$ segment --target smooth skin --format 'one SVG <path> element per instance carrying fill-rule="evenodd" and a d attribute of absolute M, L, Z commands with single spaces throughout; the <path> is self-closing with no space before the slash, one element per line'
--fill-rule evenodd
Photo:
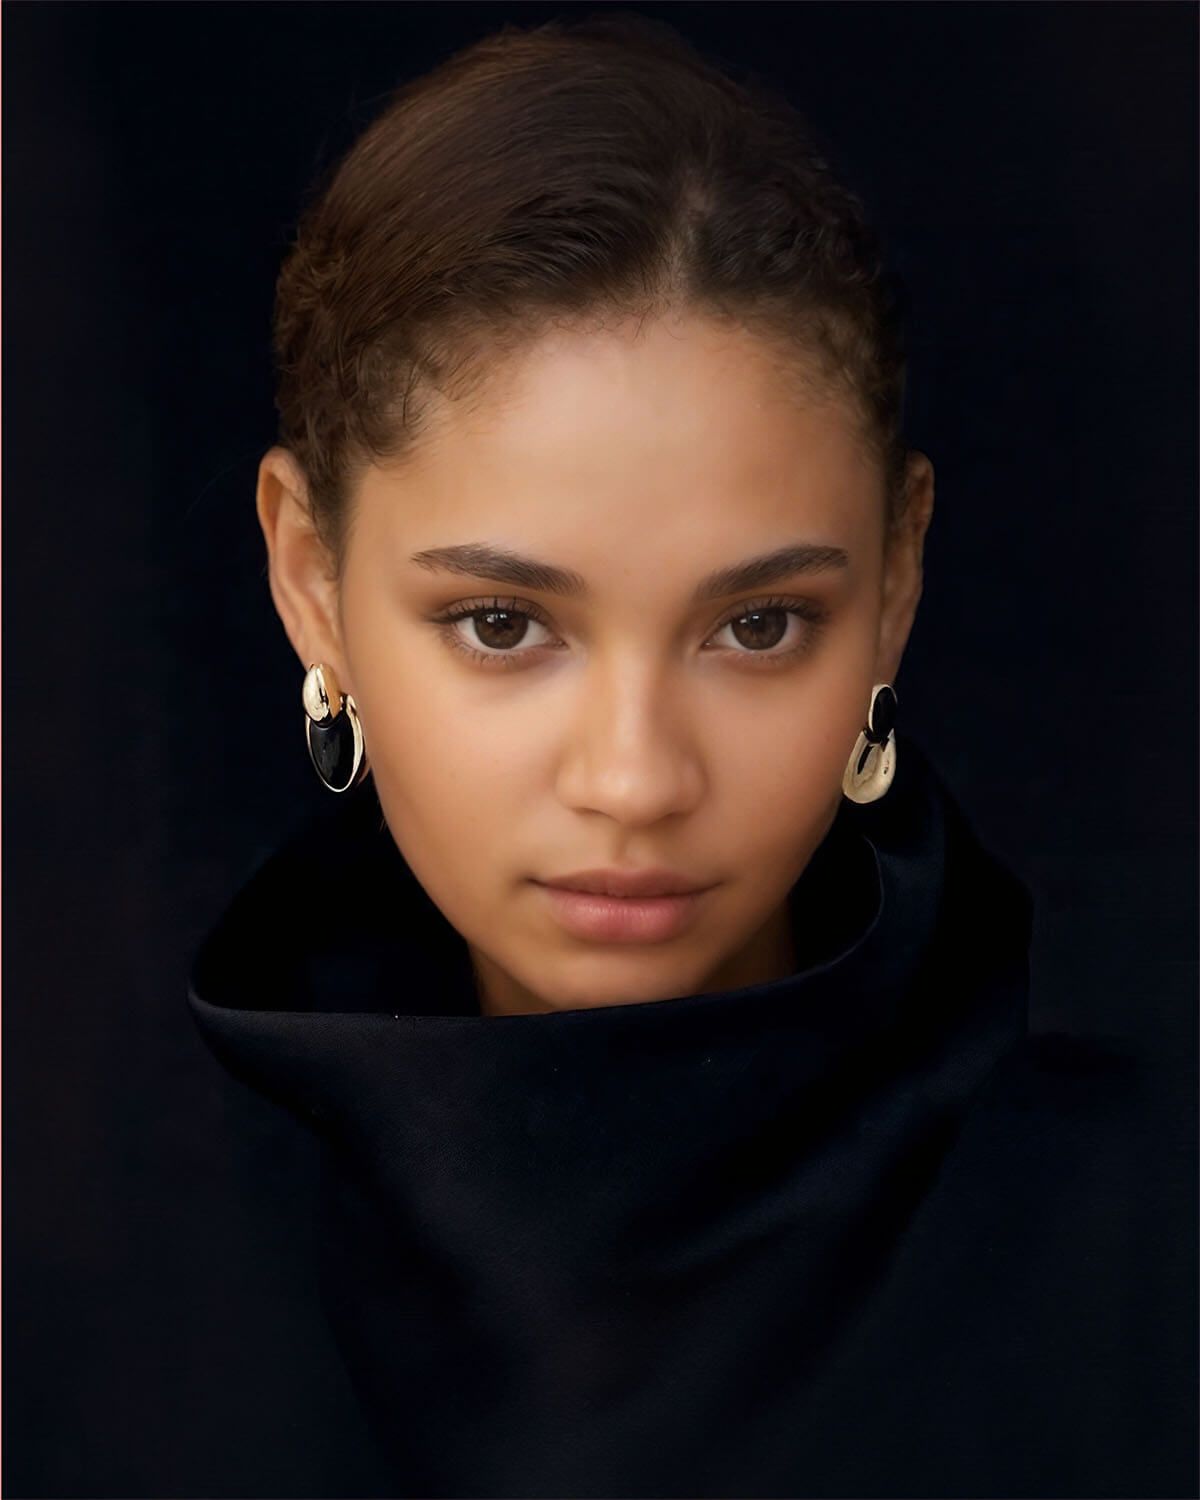
<path fill-rule="evenodd" d="M 469 401 L 441 402 L 431 428 L 400 463 L 370 465 L 354 486 L 341 582 L 308 517 L 303 474 L 288 451 L 273 447 L 261 462 L 256 505 L 268 549 L 271 595 L 302 667 L 325 661 L 356 701 L 381 807 L 398 848 L 433 901 L 468 944 L 484 1015 L 516 1014 L 642 1002 L 759 984 L 794 971 L 787 895 L 834 821 L 845 766 L 865 719 L 874 683 L 895 681 L 921 592 L 923 543 L 933 504 L 933 468 L 923 453 L 910 454 L 904 521 L 887 531 L 881 470 L 864 446 L 846 398 L 801 398 L 772 349 L 748 331 L 688 313 L 596 331 L 557 329 L 499 365 Z M 710 886 L 688 930 L 658 943 L 583 941 L 564 932 L 537 882 L 596 867 L 668 867 Z M 586 592 L 569 596 L 421 566 L 414 553 L 479 542 L 578 573 Z M 846 560 L 696 603 L 695 587 L 712 572 L 795 543 L 842 550 Z M 432 618 L 465 605 L 484 612 L 448 625 Z"/>

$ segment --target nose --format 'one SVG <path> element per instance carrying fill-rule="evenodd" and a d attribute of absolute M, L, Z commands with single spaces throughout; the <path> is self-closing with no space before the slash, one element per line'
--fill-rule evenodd
<path fill-rule="evenodd" d="M 598 812 L 627 827 L 649 826 L 664 818 L 693 811 L 703 796 L 704 778 L 700 755 L 677 691 L 650 665 L 632 664 L 627 657 L 597 664 L 578 681 L 579 697 L 567 729 L 556 786 L 561 802 L 573 810 Z"/>

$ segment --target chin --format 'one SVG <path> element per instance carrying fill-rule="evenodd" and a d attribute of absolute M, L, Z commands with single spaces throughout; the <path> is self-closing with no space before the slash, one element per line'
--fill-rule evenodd
<path fill-rule="evenodd" d="M 526 986 L 547 1009 L 558 1010 L 608 1007 L 681 997 L 700 991 L 713 966 L 709 964 L 688 963 L 675 954 L 674 961 L 661 948 L 656 960 L 649 948 L 618 953 L 612 949 L 594 957 L 590 954 L 577 965 L 564 965 L 560 982 L 548 991 L 543 969 L 537 985 Z"/>

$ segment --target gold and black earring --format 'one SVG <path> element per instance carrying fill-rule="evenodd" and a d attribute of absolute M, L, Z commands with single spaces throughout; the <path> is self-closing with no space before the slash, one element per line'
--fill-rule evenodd
<path fill-rule="evenodd" d="M 334 672 L 327 664 L 317 663 L 309 666 L 302 688 L 307 746 L 313 766 L 324 785 L 334 792 L 344 792 L 358 785 L 366 775 L 368 768 L 364 739 L 353 697 L 340 692 Z"/>
<path fill-rule="evenodd" d="M 873 689 L 866 725 L 859 735 L 843 776 L 843 794 L 856 803 L 865 804 L 880 799 L 887 791 L 895 775 L 896 755 L 894 730 L 897 701 L 893 690 L 889 684 L 876 684 Z"/>

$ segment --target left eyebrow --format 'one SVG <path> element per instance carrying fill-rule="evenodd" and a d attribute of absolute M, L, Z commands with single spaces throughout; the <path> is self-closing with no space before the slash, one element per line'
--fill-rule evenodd
<path fill-rule="evenodd" d="M 760 588 L 799 574 L 822 572 L 846 568 L 849 564 L 849 554 L 841 547 L 802 543 L 783 547 L 716 571 L 700 582 L 692 596 L 695 603 L 712 601 L 733 593 Z"/>
<path fill-rule="evenodd" d="M 429 571 L 446 571 L 540 592 L 571 596 L 586 595 L 587 583 L 579 573 L 484 543 L 470 543 L 426 549 L 412 555 L 411 562 Z M 799 574 L 823 572 L 848 567 L 849 555 L 842 547 L 798 542 L 714 571 L 699 583 L 693 593 L 692 603 L 710 602 L 741 591 L 757 589 Z"/>

